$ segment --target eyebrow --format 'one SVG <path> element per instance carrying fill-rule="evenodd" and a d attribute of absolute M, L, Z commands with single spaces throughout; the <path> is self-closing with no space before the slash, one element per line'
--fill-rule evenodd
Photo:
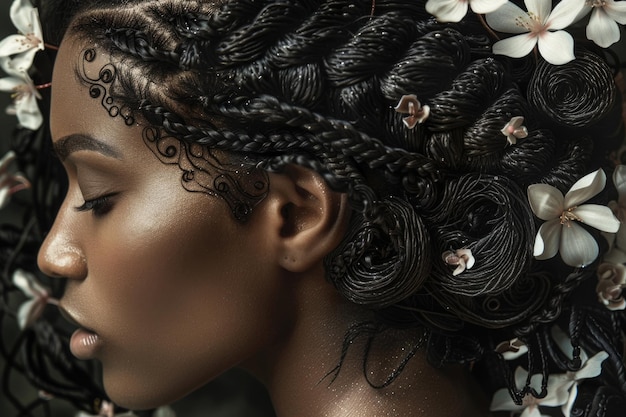
<path fill-rule="evenodd" d="M 117 159 L 122 159 L 121 154 L 113 147 L 91 136 L 82 134 L 73 134 L 64 137 L 53 143 L 54 152 L 62 162 L 71 154 L 78 151 L 85 150 L 97 152 L 105 156 Z"/>

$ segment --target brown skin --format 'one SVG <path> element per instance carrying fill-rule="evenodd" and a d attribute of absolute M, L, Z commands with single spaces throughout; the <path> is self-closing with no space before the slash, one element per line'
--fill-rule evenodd
<path fill-rule="evenodd" d="M 426 363 L 423 352 L 416 354 L 398 380 L 388 388 L 377 390 L 368 385 L 362 372 L 360 344 L 353 346 L 335 383 L 324 376 L 337 364 L 345 331 L 354 322 L 367 318 L 368 313 L 344 300 L 324 278 L 323 259 L 339 242 L 346 231 L 350 211 L 344 195 L 331 191 L 317 173 L 293 166 L 281 174 L 270 174 L 269 193 L 245 225 L 236 221 L 224 200 L 207 194 L 185 191 L 180 182 L 180 168 L 160 162 L 142 140 L 143 124 L 126 126 L 121 118 L 112 118 L 76 79 L 74 71 L 87 44 L 70 37 L 60 47 L 53 79 L 51 130 L 56 147 L 67 135 L 84 134 L 110 145 L 115 154 L 77 147 L 63 160 L 69 179 L 69 191 L 39 256 L 39 266 L 47 275 L 69 279 L 60 305 L 80 324 L 98 333 L 102 344 L 94 355 L 103 364 L 105 389 L 117 404 L 136 409 L 153 407 L 175 401 L 233 366 L 244 367 L 266 384 L 279 416 L 426 416 L 433 417 L 486 416 L 480 396 L 473 394 L 469 378 L 462 369 L 435 370 Z M 374 345 L 367 368 L 373 381 L 383 381 L 410 346 L 405 334 Z M 85 201 L 113 193 L 110 210 L 101 215 L 74 209 Z M 99 68 L 112 60 L 102 50 L 98 50 Z"/>

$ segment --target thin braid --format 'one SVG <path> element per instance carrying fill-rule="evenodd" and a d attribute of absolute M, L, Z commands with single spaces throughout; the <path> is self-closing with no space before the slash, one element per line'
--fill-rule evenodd
<path fill-rule="evenodd" d="M 145 62 L 156 62 L 175 65 L 177 66 L 180 60 L 179 54 L 175 52 L 163 50 L 158 48 L 153 45 L 148 34 L 141 30 L 134 28 L 128 27 L 126 28 L 107 28 L 105 34 L 119 50 Z"/>
<path fill-rule="evenodd" d="M 312 112 L 307 109 L 279 102 L 275 97 L 265 95 L 258 98 L 250 100 L 248 106 L 237 108 L 222 106 L 222 113 L 231 116 L 240 115 L 261 120 L 267 123 L 282 124 L 303 129 L 323 138 L 323 140 L 330 143 L 335 150 L 353 158 L 358 164 L 365 164 L 374 169 L 383 168 L 395 173 L 405 173 L 414 171 L 425 177 L 434 177 L 438 175 L 437 168 L 433 161 L 421 155 L 398 148 L 391 148 L 385 145 L 381 141 L 371 137 L 355 129 L 351 124 L 341 120 L 331 119 Z"/>

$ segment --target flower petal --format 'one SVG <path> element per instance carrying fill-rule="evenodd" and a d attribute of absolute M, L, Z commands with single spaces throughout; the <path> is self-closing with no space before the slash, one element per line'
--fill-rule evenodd
<path fill-rule="evenodd" d="M 566 374 L 560 374 L 556 375 L 550 375 L 548 378 L 548 394 L 541 400 L 541 404 L 549 407 L 553 407 L 567 403 L 567 400 L 569 396 L 569 390 L 572 385 L 574 385 L 574 381 Z"/>
<path fill-rule="evenodd" d="M 527 9 L 529 13 L 534 15 L 538 17 L 543 24 L 550 14 L 552 5 L 550 0 L 525 0 L 524 2 Z"/>
<path fill-rule="evenodd" d="M 605 3 L 604 9 L 611 19 L 615 21 L 620 24 L 626 24 L 626 3 L 623 1 L 606 0 L 606 5 Z"/>
<path fill-rule="evenodd" d="M 596 240 L 582 227 L 575 222 L 569 222 L 568 225 L 561 228 L 561 238 L 559 250 L 562 259 L 567 265 L 577 267 L 583 267 L 590 264 L 597 258 L 599 251 Z"/>
<path fill-rule="evenodd" d="M 31 297 L 37 297 L 43 294 L 47 293 L 46 289 L 37 282 L 35 276 L 31 273 L 25 271 L 21 269 L 16 269 L 13 275 L 12 280 L 14 285 L 23 292 L 26 296 Z"/>
<path fill-rule="evenodd" d="M 585 5 L 585 1 L 577 0 L 561 0 L 553 9 L 546 23 L 548 23 L 550 29 L 563 29 L 572 24 L 579 15 L 579 14 Z M 548 1 L 546 3 L 550 4 L 552 2 Z"/>
<path fill-rule="evenodd" d="M 25 72 L 31 67 L 35 56 L 38 51 L 37 49 L 32 48 L 16 56 L 12 60 L 12 65 L 16 71 Z"/>
<path fill-rule="evenodd" d="M 612 19 L 609 16 L 602 7 L 595 7 L 586 29 L 586 37 L 591 40 L 601 47 L 606 48 L 620 40 L 620 32 L 618 24 Z"/>
<path fill-rule="evenodd" d="M 426 11 L 436 17 L 439 22 L 460 22 L 465 16 L 467 14 L 468 6 L 466 1 L 452 0 L 429 0 L 426 4 Z"/>
<path fill-rule="evenodd" d="M 37 99 L 34 95 L 30 94 L 17 101 L 16 105 L 17 109 L 17 115 L 20 125 L 28 129 L 35 131 L 43 124 L 43 117 L 39 109 L 37 102 Z"/>
<path fill-rule="evenodd" d="M 538 40 L 536 36 L 532 34 L 522 34 L 507 38 L 499 41 L 494 44 L 492 49 L 494 54 L 503 55 L 515 58 L 520 58 L 529 54 L 536 45 Z"/>
<path fill-rule="evenodd" d="M 176 415 L 174 411 L 171 407 L 167 406 L 161 406 L 153 413 L 153 417 L 176 417 Z"/>
<path fill-rule="evenodd" d="M 605 206 L 593 204 L 585 204 L 574 208 L 571 212 L 581 219 L 583 223 L 602 231 L 612 233 L 616 233 L 619 229 L 621 223 L 614 215 L 611 209 Z"/>
<path fill-rule="evenodd" d="M 531 26 L 532 22 L 528 14 L 518 6 L 511 2 L 508 2 L 503 5 L 493 12 L 486 14 L 486 20 L 489 26 L 493 29 L 500 32 L 517 34 L 522 33 L 529 32 L 528 26 Z M 521 24 L 517 23 L 521 21 Z"/>
<path fill-rule="evenodd" d="M 585 362 L 582 368 L 575 373 L 575 379 L 578 380 L 594 378 L 601 374 L 602 368 L 601 366 L 604 360 L 608 359 L 608 353 L 604 351 L 600 351 L 595 355 Z"/>
<path fill-rule="evenodd" d="M 626 301 L 623 297 L 620 301 L 615 301 L 610 303 L 605 307 L 609 310 L 614 311 L 626 310 Z"/>
<path fill-rule="evenodd" d="M 40 299 L 34 298 L 29 300 L 28 300 L 21 304 L 18 310 L 17 317 L 18 326 L 22 330 L 26 328 L 32 324 L 34 316 L 33 311 L 37 308 L 37 304 L 40 303 Z"/>
<path fill-rule="evenodd" d="M 556 188 L 546 184 L 533 184 L 528 187 L 527 192 L 528 199 L 533 213 L 539 218 L 546 221 L 558 218 L 562 213 L 564 209 L 564 198 L 561 192 Z"/>
<path fill-rule="evenodd" d="M 4 56 L 8 57 L 25 51 L 30 48 L 24 44 L 25 36 L 16 34 L 10 35 L 0 41 L 0 56 Z"/>
<path fill-rule="evenodd" d="M 539 407 L 534 406 L 530 405 L 532 406 L 529 406 L 524 410 L 520 416 L 521 417 L 543 417 L 540 412 L 538 408 Z"/>
<path fill-rule="evenodd" d="M 10 11 L 10 16 L 13 23 L 18 30 L 23 34 L 30 33 L 34 31 L 32 19 L 32 13 L 31 13 L 34 8 L 30 0 L 14 0 L 11 6 Z"/>
<path fill-rule="evenodd" d="M 541 400 L 541 404 L 549 407 L 558 406 L 564 404 L 567 402 L 569 395 L 569 390 L 572 385 L 574 385 L 574 380 L 567 374 L 557 374 L 548 376 L 548 394 Z"/>
<path fill-rule="evenodd" d="M 496 10 L 500 7 L 508 2 L 508 0 L 469 0 L 472 11 L 478 14 L 484 14 L 492 12 Z"/>
<path fill-rule="evenodd" d="M 559 249 L 561 241 L 561 232 L 562 226 L 559 219 L 556 219 L 543 223 L 536 236 L 533 255 L 539 260 L 549 259 L 555 256 Z"/>
<path fill-rule="evenodd" d="M 577 395 L 577 385 L 578 384 L 574 383 L 571 388 L 568 397 L 567 401 L 562 407 L 562 412 L 564 416 L 565 417 L 570 417 L 571 415 L 571 410 L 576 399 Z"/>
<path fill-rule="evenodd" d="M 572 36 L 564 31 L 560 30 L 555 32 L 546 32 L 541 34 L 538 39 L 538 45 L 541 56 L 549 63 L 553 65 L 562 65 L 575 59 L 574 52 L 574 44 Z"/>
<path fill-rule="evenodd" d="M 626 165 L 618 165 L 615 169 L 613 175 L 613 181 L 616 188 L 621 198 L 622 194 L 626 199 Z"/>
<path fill-rule="evenodd" d="M 606 175 L 602 169 L 600 169 L 584 176 L 575 183 L 565 195 L 564 206 L 565 208 L 569 208 L 577 206 L 593 197 L 604 189 L 606 181 Z"/>
<path fill-rule="evenodd" d="M 16 77 L 3 77 L 5 78 L 0 78 L 0 91 L 7 92 L 14 92 L 16 88 L 24 84 L 24 81 Z"/>
<path fill-rule="evenodd" d="M 8 168 L 8 165 L 15 160 L 17 156 L 14 151 L 10 150 L 0 159 L 0 173 L 6 172 Z"/>

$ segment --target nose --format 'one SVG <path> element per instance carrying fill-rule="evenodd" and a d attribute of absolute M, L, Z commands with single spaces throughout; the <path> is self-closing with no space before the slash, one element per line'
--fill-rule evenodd
<path fill-rule="evenodd" d="M 43 273 L 51 277 L 60 277 L 74 279 L 84 279 L 87 274 L 86 259 L 82 250 L 78 242 L 76 230 L 79 225 L 75 222 L 76 218 L 71 215 L 76 213 L 67 205 L 67 200 L 62 206 L 49 233 L 45 239 L 39 251 L 37 260 L 39 268 Z"/>

